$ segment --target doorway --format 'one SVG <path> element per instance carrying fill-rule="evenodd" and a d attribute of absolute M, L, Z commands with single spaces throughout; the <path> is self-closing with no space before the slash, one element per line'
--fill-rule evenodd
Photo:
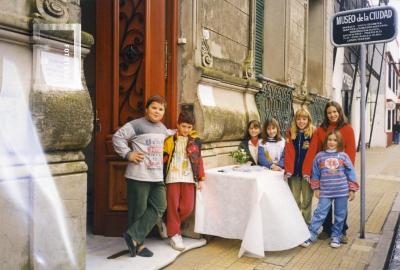
<path fill-rule="evenodd" d="M 169 127 L 174 126 L 177 112 L 176 77 L 176 55 L 178 0 L 156 0 L 113 0 L 111 1 L 96 1 L 95 57 L 96 63 L 94 67 L 95 79 L 94 103 L 95 111 L 95 125 L 93 155 L 93 183 L 91 192 L 93 200 L 93 233 L 108 236 L 121 236 L 127 225 L 126 189 L 124 175 L 127 162 L 118 157 L 112 147 L 112 136 L 117 129 L 129 121 L 143 116 L 145 103 L 150 96 L 158 94 L 166 97 L 168 105 L 164 123 Z"/>

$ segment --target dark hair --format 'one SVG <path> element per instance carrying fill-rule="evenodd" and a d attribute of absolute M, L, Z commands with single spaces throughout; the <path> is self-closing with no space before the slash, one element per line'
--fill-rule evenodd
<path fill-rule="evenodd" d="M 195 124 L 195 119 L 193 114 L 189 112 L 185 111 L 182 112 L 181 111 L 178 117 L 178 124 L 185 123 L 193 125 Z"/>
<path fill-rule="evenodd" d="M 249 121 L 246 128 L 245 133 L 244 139 L 247 140 L 251 139 L 251 137 L 249 133 L 249 130 L 251 126 L 258 127 L 260 130 L 261 131 L 261 124 L 260 123 L 258 120 L 252 120 L 250 121 Z M 258 136 L 259 138 L 261 137 L 261 132 Z"/>
<path fill-rule="evenodd" d="M 335 107 L 339 114 L 338 120 L 336 124 L 337 128 L 338 129 L 342 128 L 344 125 L 348 123 L 347 119 L 343 112 L 343 110 L 340 104 L 335 101 L 330 101 L 325 105 L 324 112 L 324 119 L 321 125 L 322 128 L 326 130 L 330 124 L 327 115 L 327 109 L 332 106 Z"/>
<path fill-rule="evenodd" d="M 167 104 L 167 102 L 165 98 L 159 95 L 155 95 L 153 96 L 152 96 L 147 100 L 145 108 L 147 109 L 153 102 L 155 102 L 163 105 L 166 110 Z"/>
<path fill-rule="evenodd" d="M 324 141 L 323 148 L 323 150 L 327 150 L 328 149 L 327 145 L 328 139 L 330 135 L 335 135 L 337 140 L 337 150 L 338 152 L 342 152 L 344 148 L 343 147 L 343 138 L 339 130 L 334 129 L 327 133 L 327 135 Z"/>
<path fill-rule="evenodd" d="M 278 141 L 280 141 L 282 138 L 280 126 L 277 120 L 273 118 L 270 118 L 265 121 L 263 129 L 263 142 L 264 144 L 267 140 L 268 134 L 267 135 L 267 130 L 268 126 L 272 125 L 273 126 L 277 128 L 277 133 L 274 139 Z"/>

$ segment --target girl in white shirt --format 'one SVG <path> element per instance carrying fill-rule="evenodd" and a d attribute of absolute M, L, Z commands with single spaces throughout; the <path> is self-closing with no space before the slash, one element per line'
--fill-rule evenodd
<path fill-rule="evenodd" d="M 282 138 L 281 131 L 279 124 L 277 120 L 273 118 L 267 120 L 264 124 L 263 133 L 263 139 L 258 149 L 258 163 L 263 166 L 275 171 L 282 171 L 284 167 L 284 156 L 285 140 Z"/>

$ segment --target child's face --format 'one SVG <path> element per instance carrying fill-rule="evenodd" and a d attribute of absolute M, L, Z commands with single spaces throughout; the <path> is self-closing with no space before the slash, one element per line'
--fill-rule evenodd
<path fill-rule="evenodd" d="M 330 150 L 336 150 L 337 148 L 338 143 L 337 141 L 337 137 L 333 134 L 332 134 L 328 136 L 327 143 L 327 148 Z"/>
<path fill-rule="evenodd" d="M 177 125 L 177 131 L 178 135 L 186 137 L 189 135 L 193 128 L 193 125 L 188 123 L 183 122 Z"/>
<path fill-rule="evenodd" d="M 275 137 L 277 134 L 277 127 L 273 126 L 274 125 L 269 125 L 267 128 L 267 133 L 268 137 L 272 138 L 276 138 Z"/>
<path fill-rule="evenodd" d="M 309 121 L 307 117 L 301 116 L 299 117 L 297 117 L 296 121 L 296 125 L 299 130 L 304 130 L 307 126 Z"/>
<path fill-rule="evenodd" d="M 165 112 L 165 108 L 163 104 L 156 102 L 152 102 L 146 110 L 145 110 L 148 120 L 154 123 L 156 123 L 161 121 Z"/>
<path fill-rule="evenodd" d="M 260 132 L 260 128 L 254 125 L 250 125 L 249 130 L 248 128 L 248 132 L 252 139 L 253 138 L 258 137 L 261 131 Z"/>
<path fill-rule="evenodd" d="M 328 106 L 326 113 L 327 113 L 327 117 L 330 123 L 336 123 L 338 121 L 339 117 L 339 113 L 336 107 L 334 106 L 330 106 L 329 108 Z"/>

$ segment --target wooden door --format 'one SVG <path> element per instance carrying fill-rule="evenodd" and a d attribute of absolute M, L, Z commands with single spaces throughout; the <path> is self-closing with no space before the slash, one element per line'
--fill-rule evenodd
<path fill-rule="evenodd" d="M 112 135 L 117 129 L 130 120 L 144 116 L 145 102 L 151 96 L 157 94 L 165 96 L 168 102 L 165 123 L 169 127 L 175 124 L 176 114 L 176 66 L 177 0 L 108 0 L 96 2 L 96 117 L 94 185 L 94 212 L 93 233 L 111 236 L 120 236 L 127 226 L 126 188 L 124 177 L 125 168 L 127 163 L 117 156 L 112 147 Z"/>

